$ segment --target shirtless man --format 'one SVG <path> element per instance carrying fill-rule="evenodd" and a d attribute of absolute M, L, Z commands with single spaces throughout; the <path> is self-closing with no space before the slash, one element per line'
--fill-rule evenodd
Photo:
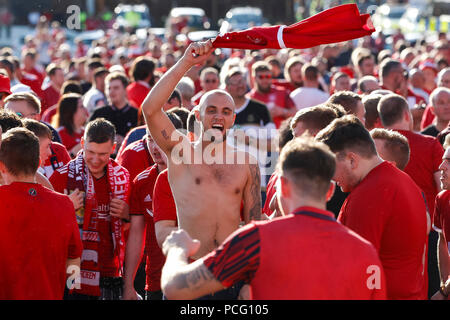
<path fill-rule="evenodd" d="M 239 151 L 225 142 L 227 129 L 232 127 L 235 118 L 233 98 L 226 92 L 221 90 L 215 90 L 205 93 L 200 102 L 200 107 L 196 114 L 196 119 L 203 124 L 202 137 L 192 144 L 187 137 L 175 129 L 173 125 L 161 109 L 183 75 L 194 65 L 203 63 L 213 51 L 211 41 L 194 43 L 190 45 L 183 56 L 155 85 L 142 104 L 142 109 L 150 133 L 161 149 L 168 157 L 168 176 L 176 204 L 179 227 L 187 231 L 190 236 L 201 241 L 200 249 L 192 258 L 197 259 L 212 251 L 240 226 L 240 208 L 243 200 L 243 219 L 246 224 L 252 220 L 261 220 L 260 172 L 256 160 L 243 151 Z M 237 165 L 236 159 L 246 159 Z M 198 154 L 202 155 L 199 162 Z"/>

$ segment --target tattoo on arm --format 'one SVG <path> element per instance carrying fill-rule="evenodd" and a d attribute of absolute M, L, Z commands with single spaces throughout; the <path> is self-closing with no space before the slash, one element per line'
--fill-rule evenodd
<path fill-rule="evenodd" d="M 165 129 L 161 131 L 161 133 L 164 139 L 168 140 L 169 139 L 169 135 L 167 133 Z"/>
<path fill-rule="evenodd" d="M 177 289 L 198 289 L 202 287 L 206 283 L 212 280 L 216 280 L 212 273 L 208 270 L 204 264 L 202 264 L 192 270 L 184 273 L 177 276 L 176 283 Z"/>
<path fill-rule="evenodd" d="M 250 185 L 250 194 L 249 198 L 245 200 L 250 202 L 249 209 L 250 207 L 249 213 L 249 217 L 250 221 L 253 220 L 261 220 L 261 183 L 260 170 L 258 164 L 250 164 L 250 178 L 248 182 Z"/>

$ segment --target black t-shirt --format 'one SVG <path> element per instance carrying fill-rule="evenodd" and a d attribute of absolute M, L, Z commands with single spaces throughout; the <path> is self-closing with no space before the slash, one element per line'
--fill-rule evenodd
<path fill-rule="evenodd" d="M 248 125 L 259 126 L 263 127 L 272 122 L 270 114 L 266 106 L 265 105 L 254 100 L 247 100 L 247 104 L 236 110 L 236 114 L 235 125 L 236 128 L 243 127 Z"/>
<path fill-rule="evenodd" d="M 105 106 L 96 108 L 89 119 L 89 122 L 98 118 L 104 118 L 109 121 L 115 126 L 117 134 L 125 137 L 128 132 L 133 128 L 137 126 L 138 112 L 136 108 L 127 105 L 120 110 L 113 106 Z"/>
<path fill-rule="evenodd" d="M 422 131 L 421 130 L 421 134 L 427 135 L 435 137 L 441 132 L 439 131 L 438 131 L 435 125 L 431 125 L 427 127 Z"/>

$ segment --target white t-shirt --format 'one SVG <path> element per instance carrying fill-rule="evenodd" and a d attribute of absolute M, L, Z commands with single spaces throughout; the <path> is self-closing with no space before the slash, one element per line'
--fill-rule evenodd
<path fill-rule="evenodd" d="M 298 110 L 318 105 L 323 103 L 327 101 L 329 97 L 329 94 L 316 88 L 304 87 L 300 87 L 291 92 L 290 97 L 294 102 Z"/>

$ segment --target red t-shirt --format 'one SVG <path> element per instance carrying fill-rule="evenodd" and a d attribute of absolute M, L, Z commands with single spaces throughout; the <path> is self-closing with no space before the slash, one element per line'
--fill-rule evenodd
<path fill-rule="evenodd" d="M 129 172 L 131 181 L 140 173 L 145 170 L 149 167 L 154 163 L 152 158 L 148 150 L 145 137 L 130 144 L 121 152 L 116 160 L 120 165 L 126 168 Z"/>
<path fill-rule="evenodd" d="M 241 280 L 250 283 L 252 298 L 257 300 L 304 299 L 386 299 L 386 287 L 383 269 L 375 249 L 369 242 L 335 221 L 334 215 L 330 212 L 310 207 L 303 207 L 286 216 L 263 222 L 253 222 L 237 230 L 228 237 L 221 246 L 203 258 L 203 263 L 224 286 L 228 287 Z M 379 276 L 378 283 L 369 281 L 376 268 Z M 373 284 L 374 288 L 369 288 L 368 283 Z"/>
<path fill-rule="evenodd" d="M 434 119 L 435 119 L 435 115 L 433 109 L 434 108 L 430 105 L 428 105 L 425 110 L 422 116 L 421 127 L 420 125 L 421 130 L 425 129 L 427 127 L 432 124 Z"/>
<path fill-rule="evenodd" d="M 141 82 L 132 82 L 132 83 L 128 85 L 126 89 L 127 93 L 128 99 L 131 105 L 136 108 L 139 109 L 141 108 L 141 105 L 144 100 L 149 92 L 151 88 L 149 85 L 147 86 Z"/>
<path fill-rule="evenodd" d="M 289 109 L 296 108 L 294 103 L 287 92 L 284 88 L 272 86 L 269 93 L 261 93 L 255 89 L 251 90 L 247 97 L 258 101 L 265 104 L 270 112 L 271 108 L 271 104 L 282 108 Z M 278 116 L 276 117 L 272 117 L 276 128 L 278 128 L 282 121 L 287 118 Z"/>
<path fill-rule="evenodd" d="M 88 228 L 88 229 L 99 233 L 100 240 L 98 258 L 101 277 L 114 277 L 118 276 L 119 266 L 119 261 L 115 260 L 113 249 L 114 248 L 111 224 L 111 217 L 109 213 L 110 192 L 109 182 L 106 173 L 102 178 L 98 179 L 93 178 L 95 194 L 97 201 L 97 207 L 92 214 L 91 223 Z M 50 181 L 56 191 L 62 193 L 67 189 L 68 166 L 67 165 L 55 171 L 53 175 L 50 177 Z"/>
<path fill-rule="evenodd" d="M 168 179 L 168 170 L 166 169 L 159 174 L 156 181 L 154 189 L 153 198 L 153 219 L 155 223 L 159 221 L 166 220 L 171 220 L 177 222 L 177 215 L 175 202 L 173 196 Z"/>
<path fill-rule="evenodd" d="M 425 202 L 421 191 L 409 176 L 389 163 L 385 161 L 370 171 L 367 175 L 348 196 L 341 209 L 337 220 L 372 243 L 378 251 L 386 276 L 387 290 L 387 299 L 426 299 L 426 289 L 427 283 L 426 276 L 427 230 L 427 222 Z"/>
<path fill-rule="evenodd" d="M 435 231 L 442 232 L 446 243 L 449 250 L 449 256 L 450 254 L 450 190 L 444 190 L 437 195 L 436 200 L 435 211 L 433 224 Z"/>
<path fill-rule="evenodd" d="M 16 182 L 9 185 L 0 186 L 0 215 L 2 223 L 0 225 L 0 253 L 1 257 L 0 270 L 0 300 L 10 299 L 33 300 L 62 299 L 66 281 L 66 260 L 81 257 L 82 247 L 73 205 L 68 197 L 50 190 L 38 184 Z"/>
<path fill-rule="evenodd" d="M 48 87 L 47 88 L 43 90 L 41 102 L 41 114 L 42 114 L 49 108 L 57 104 L 59 100 L 60 96 L 60 92 L 55 89 L 52 85 L 48 85 Z"/>
<path fill-rule="evenodd" d="M 442 161 L 442 157 L 444 153 L 443 147 L 435 137 L 427 136 L 410 131 L 400 130 L 396 130 L 405 136 L 408 140 L 410 148 L 410 159 L 404 170 L 407 174 L 409 174 L 416 183 L 425 193 L 431 219 L 433 221 L 434 204 L 438 189 L 437 188 L 434 178 L 434 173 L 439 171 L 439 167 Z"/>
<path fill-rule="evenodd" d="M 48 178 L 52 176 L 53 172 L 57 169 L 62 167 L 68 163 L 71 159 L 70 155 L 69 155 L 67 150 L 64 145 L 56 142 L 52 142 L 50 147 L 52 154 L 47 159 L 44 164 L 44 175 Z"/>
<path fill-rule="evenodd" d="M 68 151 L 69 151 L 74 147 L 81 142 L 81 138 L 82 138 L 84 134 L 84 130 L 80 133 L 78 133 L 74 132 L 73 135 L 70 135 L 65 127 L 59 127 L 57 131 L 60 136 L 62 144 L 65 146 Z"/>
<path fill-rule="evenodd" d="M 157 291 L 161 290 L 160 284 L 161 278 L 161 272 L 165 261 L 165 257 L 160 248 L 157 242 L 153 218 L 152 198 L 154 188 L 158 174 L 157 164 L 140 173 L 133 181 L 130 202 L 130 215 L 144 215 L 146 229 L 145 246 L 145 251 L 147 255 L 146 262 L 146 285 L 145 290 L 150 291 Z"/>

